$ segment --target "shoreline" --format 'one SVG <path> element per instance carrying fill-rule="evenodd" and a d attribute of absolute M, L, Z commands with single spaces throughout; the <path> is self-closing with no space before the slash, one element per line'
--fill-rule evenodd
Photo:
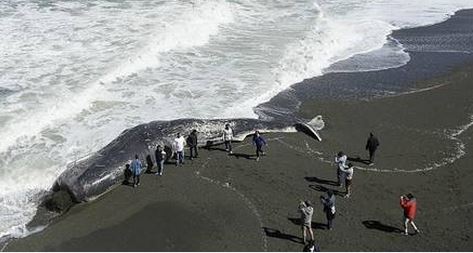
<path fill-rule="evenodd" d="M 467 94 L 472 90 L 473 64 L 441 78 L 450 84 L 435 89 L 396 97 L 382 98 L 369 101 L 347 101 L 334 103 L 330 101 L 306 103 L 301 108 L 302 115 L 325 111 L 326 128 L 321 131 L 324 141 L 318 142 L 300 133 L 278 133 L 264 134 L 269 143 L 268 155 L 256 163 L 251 156 L 253 151 L 248 139 L 235 145 L 235 156 L 230 157 L 218 149 L 200 150 L 200 158 L 179 167 L 168 164 L 163 177 L 144 174 L 142 187 L 135 189 L 123 185 L 93 202 L 76 205 L 66 214 L 58 218 L 42 232 L 13 242 L 7 246 L 6 251 L 42 250 L 61 251 L 77 250 L 206 251 L 265 251 L 262 231 L 267 241 L 267 251 L 298 251 L 302 249 L 296 209 L 298 198 L 311 199 L 315 204 L 313 224 L 317 241 L 324 251 L 461 251 L 471 249 L 473 245 L 469 238 L 473 221 L 467 218 L 473 211 L 469 202 L 472 191 L 467 180 L 472 172 L 467 165 L 473 163 L 471 126 L 457 136 L 465 145 L 465 155 L 453 163 L 432 171 L 412 173 L 387 173 L 355 170 L 353 196 L 349 199 L 337 198 L 337 214 L 334 231 L 326 231 L 320 205 L 316 200 L 326 190 L 332 188 L 337 192 L 342 190 L 330 185 L 335 178 L 333 165 L 322 161 L 330 159 L 340 149 L 353 156 L 366 157 L 363 145 L 368 132 L 373 129 L 380 139 L 381 145 L 377 155 L 375 168 L 389 168 L 393 165 L 403 164 L 407 170 L 414 170 L 420 165 L 437 159 L 439 143 L 446 141 L 438 137 L 439 129 L 454 129 L 467 123 L 469 114 L 473 115 L 473 98 Z M 401 210 L 398 205 L 398 196 L 412 191 L 418 200 L 419 207 L 417 223 L 423 234 L 407 238 L 395 232 L 401 228 Z M 192 232 L 185 237 L 176 234 L 174 227 L 180 216 L 174 217 L 175 210 L 165 209 L 167 205 L 188 209 L 184 216 L 198 217 L 203 223 L 196 224 L 187 219 L 179 227 Z M 444 114 L 441 121 L 425 112 L 437 112 Z M 453 150 L 457 142 L 445 143 L 445 151 Z M 222 228 L 221 234 L 230 233 L 223 237 L 211 232 L 218 227 Z M 116 243 L 126 237 L 132 239 L 128 245 Z M 412 115 L 406 114 L 406 108 L 417 110 Z M 206 233 L 210 242 L 196 235 Z M 371 123 L 363 119 L 377 115 Z M 165 237 L 171 241 L 156 241 L 158 237 Z M 150 236 L 131 235 L 129 231 Z M 450 98 L 455 102 L 445 107 Z M 121 210 L 111 217 L 112 210 Z M 457 108 L 466 108 L 468 114 Z M 239 235 L 238 240 L 229 239 Z M 379 111 L 391 112 L 382 115 Z M 398 138 L 402 136 L 417 138 Z"/>
<path fill-rule="evenodd" d="M 300 110 L 298 114 L 306 118 L 310 118 L 318 114 L 323 115 L 326 122 L 330 122 L 332 118 L 339 116 L 336 111 L 334 112 L 328 107 L 333 107 L 334 105 L 339 106 L 339 103 L 335 103 L 332 101 L 338 99 L 335 97 L 328 99 L 326 98 L 321 100 L 317 100 L 317 102 L 309 102 L 315 98 L 311 96 L 305 96 L 302 101 L 302 105 L 300 106 Z M 431 89 L 424 91 L 415 91 L 413 93 L 394 95 L 395 97 L 391 97 L 387 96 L 379 98 L 375 96 L 367 101 L 358 100 L 353 103 L 363 104 L 364 103 L 377 103 L 378 100 L 391 99 L 396 99 L 396 97 L 403 98 L 400 100 L 404 100 L 403 96 L 408 96 L 415 95 L 424 96 L 424 92 L 428 93 L 433 92 L 435 93 L 437 89 L 450 89 L 447 84 L 446 86 L 441 86 L 433 89 L 427 88 L 419 88 L 422 89 Z M 443 76 L 439 78 L 430 78 L 426 81 L 414 82 L 415 83 L 414 87 L 423 87 L 422 85 L 428 84 L 435 83 L 433 80 L 442 79 L 446 77 L 450 78 L 456 74 L 446 74 L 442 73 Z M 304 81 L 300 84 L 296 84 L 292 86 L 314 86 L 309 83 L 313 82 L 317 83 L 319 79 L 328 78 L 327 77 L 316 78 Z M 348 74 L 336 73 L 331 73 L 334 75 L 345 75 L 349 77 L 356 75 L 362 76 L 365 73 L 352 73 Z M 430 140 L 429 145 L 441 145 L 440 143 L 447 139 L 443 139 L 439 140 Z M 67 212 L 64 216 L 67 218 L 59 218 L 54 220 L 50 226 L 54 226 L 57 222 L 58 219 L 59 221 L 68 218 L 66 217 L 71 215 Z M 429 133 L 421 133 L 420 138 L 430 138 L 435 134 Z M 307 88 L 301 87 L 303 88 L 298 90 L 296 89 L 296 93 L 300 94 L 307 90 Z M 321 130 L 322 138 L 324 138 L 324 142 L 328 139 L 325 136 L 325 129 Z M 274 135 L 279 136 L 284 136 L 283 139 L 287 135 L 292 135 L 290 134 L 284 134 L 268 134 L 269 137 Z M 451 152 L 455 148 L 450 147 L 444 150 L 441 150 L 441 152 Z M 465 62 L 452 64 L 452 66 L 456 64 L 461 65 L 469 65 L 465 63 L 470 61 L 470 59 L 465 61 Z M 344 133 L 350 131 L 345 128 L 345 131 L 339 130 L 338 134 L 343 135 Z M 278 100 L 282 97 L 279 95 L 272 99 L 269 103 L 274 100 Z M 346 105 L 351 103 L 349 100 L 341 102 L 341 104 Z M 107 196 L 113 192 L 111 192 L 106 195 L 101 197 L 96 201 L 99 201 L 103 198 L 108 198 Z M 30 238 L 28 236 L 27 238 L 16 240 L 12 243 L 14 244 L 22 240 Z M 347 150 L 351 149 L 356 150 L 355 148 L 348 145 Z M 319 87 L 315 90 L 327 89 L 327 86 L 321 88 Z M 326 128 L 329 127 L 328 131 L 334 130 L 330 127 L 331 122 Z M 410 133 L 410 137 L 416 137 L 415 133 Z M 354 139 L 353 142 L 358 143 L 360 139 Z M 156 207 L 154 206 L 150 209 L 158 209 L 163 207 Z M 365 111 L 369 109 L 366 107 L 360 106 Z M 389 120 L 393 121 L 393 118 L 386 117 L 388 122 Z M 84 205 L 94 205 L 95 201 L 92 203 L 88 203 Z M 459 72 L 463 72 L 466 70 L 461 70 L 457 71 L 453 71 L 456 73 Z M 311 94 L 316 94 L 318 91 L 311 91 Z M 337 140 L 337 137 L 329 135 L 329 136 Z M 372 125 L 372 128 L 378 127 L 380 126 Z M 392 104 L 393 108 L 399 105 Z M 326 111 L 326 114 L 318 112 Z M 322 157 L 327 160 L 328 160 L 328 154 L 327 157 Z M 396 163 L 395 159 L 393 159 L 392 163 Z M 410 64 L 420 64 L 418 62 Z M 257 107 L 266 106 L 264 104 Z M 340 141 L 340 146 L 344 146 Z M 401 162 L 401 166 L 402 165 L 405 164 L 404 162 Z M 77 209 L 79 207 L 73 207 L 73 209 Z M 411 161 L 412 161 L 412 158 L 407 158 Z M 360 130 L 356 131 L 361 134 Z M 395 72 L 400 70 L 392 70 Z M 375 71 L 379 73 L 383 71 L 381 71 Z M 330 87 L 330 89 L 334 89 L 334 87 Z M 326 144 L 322 143 L 322 147 Z M 329 151 L 332 149 L 327 147 Z M 252 215 L 246 214 L 248 217 Z M 7 246 L 7 250 L 11 247 Z M 416 107 L 420 106 L 417 103 Z M 419 134 L 420 129 L 416 134 Z M 393 76 L 396 74 L 389 74 Z M 295 90 L 291 88 L 290 91 Z M 352 90 L 351 92 L 356 92 L 356 90 L 354 91 Z M 451 70 L 445 70 L 450 72 Z M 422 94 L 416 94 L 420 92 Z M 349 110 L 345 108 L 345 109 L 341 110 Z M 412 118 L 407 120 L 413 120 Z M 435 153 L 439 155 L 439 152 Z M 218 166 L 215 163 L 214 166 Z M 46 228 L 47 231 L 50 228 Z M 232 245 L 231 247 L 237 247 Z M 335 84 L 340 86 L 338 83 Z M 396 129 L 390 129 L 393 130 L 398 130 Z M 414 54 L 419 54 L 418 52 Z M 400 68 L 402 69 L 404 67 L 404 66 Z M 386 71 L 390 72 L 391 70 Z M 38 233 L 42 234 L 43 232 Z M 415 162 L 414 160 L 414 164 L 416 164 Z M 115 192 L 116 190 L 112 191 Z M 284 97 L 284 95 L 281 96 Z M 284 146 L 284 144 L 281 145 Z M 431 25 L 434 26 L 436 25 Z M 418 28 L 413 28 L 416 29 Z M 465 67 L 468 68 L 470 67 Z M 370 74 L 372 73 L 367 73 Z M 323 94 L 325 93 L 320 93 Z M 306 95 L 308 94 L 303 94 Z M 433 119 L 428 119 L 431 120 Z M 275 137 L 278 138 L 280 137 Z M 334 144 L 336 143 L 331 143 Z M 325 165 L 320 165 L 323 166 Z M 467 205 L 469 204 L 464 204 Z M 34 236 L 36 235 L 31 235 Z"/>

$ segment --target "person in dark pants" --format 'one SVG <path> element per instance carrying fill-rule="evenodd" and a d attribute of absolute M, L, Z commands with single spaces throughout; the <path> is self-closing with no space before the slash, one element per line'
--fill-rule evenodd
<path fill-rule="evenodd" d="M 188 137 L 187 140 L 187 145 L 189 146 L 190 152 L 190 160 L 191 160 L 198 157 L 197 145 L 198 143 L 197 131 L 194 129 Z"/>
<path fill-rule="evenodd" d="M 336 211 L 335 206 L 335 196 L 332 190 L 328 190 L 327 193 L 327 197 L 321 196 L 320 197 L 321 201 L 323 205 L 323 211 L 325 212 L 327 220 L 327 228 L 330 230 L 334 229 L 333 228 L 333 219 L 334 221 Z"/>
<path fill-rule="evenodd" d="M 256 161 L 259 161 L 260 155 L 264 155 L 263 146 L 267 144 L 263 137 L 260 135 L 259 131 L 256 131 L 253 137 L 253 142 L 256 147 Z"/>
<path fill-rule="evenodd" d="M 375 137 L 373 133 L 370 133 L 370 135 L 367 141 L 366 146 L 366 150 L 370 151 L 369 152 L 369 159 L 370 165 L 374 165 L 374 161 L 375 153 L 379 145 L 379 140 Z"/>
<path fill-rule="evenodd" d="M 227 154 L 232 154 L 232 146 L 233 134 L 233 130 L 230 126 L 230 124 L 225 124 L 225 127 L 223 131 L 222 138 L 224 142 L 225 146 L 225 150 L 229 153 Z"/>
<path fill-rule="evenodd" d="M 152 170 L 154 166 L 154 164 L 152 160 L 151 155 L 147 155 L 146 157 L 146 161 L 147 165 L 146 173 L 152 173 Z"/>
<path fill-rule="evenodd" d="M 140 177 L 142 168 L 142 164 L 140 160 L 139 161 L 138 156 L 136 153 L 135 158 L 136 159 L 132 161 L 131 166 L 131 170 L 133 174 L 133 187 L 136 187 L 140 185 Z"/>
<path fill-rule="evenodd" d="M 157 162 L 158 171 L 154 174 L 161 176 L 163 172 L 164 168 L 164 163 L 167 157 L 167 154 L 160 145 L 158 145 L 155 152 L 156 164 Z"/>
<path fill-rule="evenodd" d="M 130 183 L 130 179 L 132 176 L 132 172 L 130 168 L 130 164 L 126 164 L 125 166 L 124 175 L 124 179 L 123 184 L 125 185 L 129 185 Z"/>

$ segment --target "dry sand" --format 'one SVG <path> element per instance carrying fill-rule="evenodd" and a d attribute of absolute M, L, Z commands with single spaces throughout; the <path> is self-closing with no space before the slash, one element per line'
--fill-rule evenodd
<path fill-rule="evenodd" d="M 316 240 L 324 251 L 473 251 L 473 241 L 469 239 L 473 232 L 473 191 L 469 183 L 473 174 L 472 138 L 473 104 L 473 67 L 467 67 L 438 79 L 420 82 L 418 86 L 441 85 L 435 89 L 369 101 L 329 101 L 305 103 L 299 112 L 308 119 L 320 114 L 324 116 L 326 127 L 321 132 L 324 141 L 318 142 L 301 133 L 279 133 L 263 135 L 268 139 L 267 156 L 257 163 L 254 159 L 250 138 L 235 145 L 236 156 L 228 156 L 220 149 L 200 150 L 200 157 L 194 161 L 187 161 L 183 167 L 167 165 L 164 176 L 144 175 L 141 186 L 136 189 L 122 185 L 93 202 L 75 206 L 68 213 L 57 219 L 44 231 L 10 243 L 7 251 L 214 251 L 301 251 L 297 207 L 299 199 L 311 199 L 315 204 L 314 224 Z M 348 199 L 337 197 L 337 212 L 334 231 L 325 230 L 325 219 L 318 198 L 327 189 L 343 190 L 334 186 L 335 168 L 331 161 L 338 151 L 343 150 L 351 157 L 364 159 L 368 155 L 363 146 L 371 130 L 379 137 L 381 145 L 376 156 L 376 164 L 370 167 L 358 161 L 353 182 L 353 196 Z M 415 236 L 404 236 L 400 234 L 402 211 L 399 206 L 399 195 L 411 192 L 418 198 L 418 215 L 416 223 L 423 233 Z"/>

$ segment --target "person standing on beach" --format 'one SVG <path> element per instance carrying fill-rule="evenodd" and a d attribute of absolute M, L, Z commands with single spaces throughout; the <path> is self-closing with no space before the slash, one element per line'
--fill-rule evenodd
<path fill-rule="evenodd" d="M 369 137 L 367 140 L 366 146 L 365 149 L 369 151 L 369 159 L 370 165 L 374 165 L 374 161 L 375 153 L 379 145 L 379 140 L 375 137 L 373 133 L 371 132 Z"/>
<path fill-rule="evenodd" d="M 135 156 L 135 160 L 132 161 L 131 166 L 130 165 L 133 175 L 133 187 L 136 187 L 140 185 L 140 177 L 142 168 L 142 164 L 138 157 L 137 153 Z"/>
<path fill-rule="evenodd" d="M 340 168 L 340 169 L 344 174 L 345 182 L 345 186 L 346 192 L 344 197 L 347 198 L 349 198 L 351 194 L 352 179 L 353 177 L 354 171 L 354 167 L 352 163 L 349 163 L 347 167 L 348 168 Z"/>
<path fill-rule="evenodd" d="M 155 174 L 155 175 L 159 175 L 161 176 L 164 170 L 164 163 L 166 159 L 167 154 L 166 153 L 160 145 L 158 145 L 155 152 L 155 156 L 158 169 L 158 170 Z"/>
<path fill-rule="evenodd" d="M 256 147 L 256 161 L 259 161 L 260 155 L 260 154 L 263 155 L 265 154 L 262 148 L 263 148 L 264 145 L 268 145 L 267 144 L 264 138 L 260 135 L 259 131 L 256 131 L 253 137 L 253 143 Z"/>
<path fill-rule="evenodd" d="M 193 158 L 197 158 L 198 154 L 197 147 L 198 141 L 197 130 L 194 129 L 190 134 L 187 139 L 187 145 L 189 146 L 190 154 L 190 160 L 193 160 Z"/>
<path fill-rule="evenodd" d="M 185 141 L 184 137 L 179 134 L 181 133 L 178 133 L 176 139 L 175 137 L 174 143 L 176 150 L 176 166 L 184 164 L 184 151 Z"/>
<path fill-rule="evenodd" d="M 146 173 L 152 173 L 152 170 L 154 166 L 151 156 L 152 155 L 147 155 L 146 158 L 146 162 L 147 166 Z"/>
<path fill-rule="evenodd" d="M 225 144 L 225 150 L 230 154 L 232 154 L 232 145 L 231 143 L 233 139 L 233 130 L 228 123 L 226 124 L 225 125 L 225 129 L 224 127 L 222 138 Z"/>
<path fill-rule="evenodd" d="M 335 161 L 337 169 L 337 184 L 340 188 L 342 185 L 343 169 L 347 168 L 346 164 L 347 158 L 347 156 L 343 153 L 345 152 L 340 151 L 335 158 Z"/>
<path fill-rule="evenodd" d="M 419 229 L 417 227 L 414 222 L 415 216 L 416 216 L 417 204 L 415 197 L 410 193 L 407 194 L 400 197 L 400 204 L 403 209 L 404 213 L 404 235 L 409 235 L 408 232 L 408 224 L 412 224 L 411 225 L 414 229 L 416 234 L 420 233 Z"/>
<path fill-rule="evenodd" d="M 129 185 L 130 183 L 130 178 L 131 178 L 133 174 L 130 168 L 130 164 L 129 163 L 125 164 L 124 177 L 124 179 L 123 184 L 125 185 Z"/>
<path fill-rule="evenodd" d="M 336 211 L 335 206 L 335 196 L 332 190 L 328 190 L 327 193 L 327 197 L 321 196 L 320 197 L 321 201 L 323 205 L 323 211 L 325 212 L 327 220 L 327 228 L 330 230 L 334 229 L 333 228 L 333 219 L 334 221 Z"/>
<path fill-rule="evenodd" d="M 314 235 L 311 226 L 313 213 L 313 209 L 312 205 L 310 201 L 306 200 L 307 201 L 301 201 L 299 204 L 299 212 L 301 213 L 301 217 L 303 244 L 306 244 L 307 240 L 306 241 L 307 238 L 306 236 L 308 232 L 310 238 L 309 242 L 310 241 L 314 241 Z"/>

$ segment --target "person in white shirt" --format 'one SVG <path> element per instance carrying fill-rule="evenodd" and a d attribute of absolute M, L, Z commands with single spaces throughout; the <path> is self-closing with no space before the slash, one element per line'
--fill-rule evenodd
<path fill-rule="evenodd" d="M 226 124 L 224 129 L 223 132 L 222 138 L 225 144 L 225 150 L 230 154 L 232 154 L 232 145 L 231 143 L 233 139 L 233 130 L 230 126 L 229 124 Z"/>
<path fill-rule="evenodd" d="M 176 166 L 184 164 L 184 154 L 185 138 L 178 133 L 177 136 L 174 141 L 174 144 L 176 152 Z"/>
<path fill-rule="evenodd" d="M 345 181 L 345 185 L 346 191 L 345 198 L 349 198 L 351 194 L 352 176 L 353 178 L 354 171 L 354 167 L 352 163 L 349 163 L 347 167 L 348 168 L 341 168 L 342 172 L 344 173 Z"/>
<path fill-rule="evenodd" d="M 343 172 L 342 170 L 347 168 L 346 164 L 347 158 L 347 156 L 343 153 L 345 152 L 340 151 L 335 158 L 335 161 L 337 169 L 337 183 L 340 188 L 342 186 L 342 182 Z"/>

